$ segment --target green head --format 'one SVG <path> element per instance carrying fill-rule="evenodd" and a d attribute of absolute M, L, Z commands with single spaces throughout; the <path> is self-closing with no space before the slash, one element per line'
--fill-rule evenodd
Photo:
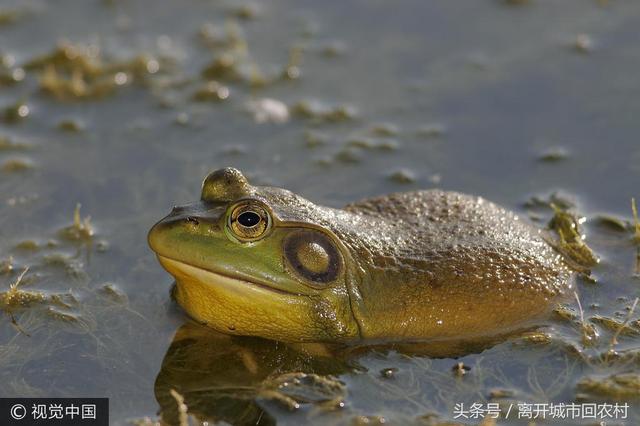
<path fill-rule="evenodd" d="M 201 200 L 193 204 L 174 208 L 172 212 L 153 227 L 149 234 L 149 243 L 165 269 L 175 277 L 177 285 L 175 296 L 179 304 L 195 319 L 226 333 L 258 336 L 288 341 L 323 341 L 350 340 L 358 337 L 358 328 L 351 312 L 348 279 L 352 275 L 350 254 L 329 227 L 335 210 L 315 205 L 288 191 L 276 188 L 251 186 L 237 169 L 227 168 L 212 172 L 203 182 Z"/>

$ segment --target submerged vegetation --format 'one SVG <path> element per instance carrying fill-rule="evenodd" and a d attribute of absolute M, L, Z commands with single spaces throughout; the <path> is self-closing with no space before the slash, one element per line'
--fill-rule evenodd
<path fill-rule="evenodd" d="M 59 271 L 63 272 L 63 282 L 68 285 L 72 282 L 83 283 L 88 279 L 82 262 L 79 258 L 80 254 L 70 255 L 60 250 L 64 248 L 58 241 L 51 239 L 41 246 L 36 240 L 24 240 L 15 246 L 16 251 L 29 252 L 37 258 L 28 261 L 32 266 L 26 266 L 14 282 L 9 285 L 8 290 L 0 293 L 0 308 L 9 315 L 13 324 L 23 333 L 29 334 L 28 330 L 21 327 L 16 320 L 16 315 L 34 308 L 43 307 L 45 311 L 39 310 L 52 318 L 67 322 L 77 321 L 77 315 L 73 312 L 78 306 L 78 300 L 72 289 L 60 292 L 56 292 L 51 289 L 45 290 L 26 287 L 33 282 L 37 283 L 42 279 L 37 271 L 46 271 L 50 274 Z M 93 235 L 93 231 L 89 224 L 88 218 L 81 220 L 78 205 L 74 213 L 74 220 L 71 226 L 63 228 L 61 235 L 74 239 L 89 238 Z M 3 262 L 5 272 L 10 274 L 15 269 L 14 257 L 12 256 Z M 31 267 L 34 272 L 30 277 L 25 276 Z M 42 250 L 46 252 L 40 256 Z"/>

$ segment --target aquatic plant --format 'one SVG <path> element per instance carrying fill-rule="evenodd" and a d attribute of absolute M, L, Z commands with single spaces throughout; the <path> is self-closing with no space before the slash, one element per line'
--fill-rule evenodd
<path fill-rule="evenodd" d="M 586 270 L 598 264 L 599 260 L 592 250 L 584 241 L 584 237 L 580 231 L 580 225 L 585 222 L 585 218 L 579 218 L 567 210 L 560 207 L 553 203 L 551 204 L 554 214 L 548 225 L 550 229 L 556 232 L 559 237 L 559 241 L 555 244 L 557 249 L 572 261 L 578 269 Z"/>
<path fill-rule="evenodd" d="M 81 204 L 78 203 L 74 209 L 73 218 L 73 223 L 69 226 L 62 230 L 62 235 L 66 238 L 72 240 L 90 240 L 94 234 L 94 230 L 90 222 L 90 216 L 87 216 L 83 219 L 80 214 Z"/>

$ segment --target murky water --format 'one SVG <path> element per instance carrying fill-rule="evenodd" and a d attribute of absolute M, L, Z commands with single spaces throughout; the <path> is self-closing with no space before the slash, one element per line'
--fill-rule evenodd
<path fill-rule="evenodd" d="M 0 281 L 5 291 L 28 266 L 20 289 L 46 294 L 26 309 L 8 310 L 0 326 L 0 396 L 109 396 L 113 425 L 156 414 L 162 405 L 166 421 L 177 422 L 173 389 L 179 390 L 194 417 L 243 424 L 357 423 L 428 424 L 450 421 L 477 424 L 479 419 L 454 419 L 455 404 L 489 403 L 630 402 L 628 418 L 611 424 L 635 424 L 640 420 L 638 311 L 632 313 L 611 354 L 606 355 L 617 328 L 605 320 L 624 321 L 640 288 L 637 250 L 630 227 L 601 220 L 604 213 L 631 222 L 631 197 L 640 197 L 640 87 L 638 83 L 640 3 L 619 1 L 531 1 L 519 6 L 500 1 L 270 1 L 240 4 L 230 1 L 5 1 L 0 2 L 0 51 L 3 56 L 0 103 L 3 108 L 0 137 Z M 575 212 L 585 216 L 587 240 L 602 260 L 589 279 L 579 278 L 577 286 L 586 323 L 593 323 L 600 336 L 591 343 L 582 340 L 584 327 L 560 318 L 551 319 L 538 338 L 516 339 L 458 359 L 439 359 L 380 350 L 337 359 L 263 340 L 229 338 L 185 323 L 187 318 L 169 299 L 170 280 L 146 245 L 146 231 L 175 204 L 196 200 L 205 173 L 224 166 L 237 166 L 257 183 L 284 186 L 316 202 L 336 206 L 373 194 L 435 186 L 482 195 L 545 223 L 552 211 L 526 203 L 535 195 L 547 201 L 553 192 L 573 203 Z M 258 123 L 247 109 L 247 102 L 270 97 L 287 105 L 292 115 L 286 123 Z M 90 215 L 94 236 L 66 232 L 78 202 L 81 218 Z M 34 63 L 62 43 L 65 56 Z M 472 369 L 459 378 L 450 370 L 459 362 Z M 236 58 L 233 66 L 213 58 Z M 282 376 L 293 371 L 319 375 Z M 295 383 L 282 392 L 282 382 Z"/>

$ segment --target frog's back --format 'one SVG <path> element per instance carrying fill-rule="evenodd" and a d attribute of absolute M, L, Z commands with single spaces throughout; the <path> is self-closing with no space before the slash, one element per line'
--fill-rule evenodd
<path fill-rule="evenodd" d="M 354 312 L 359 321 L 363 337 L 385 339 L 400 336 L 404 339 L 447 338 L 488 335 L 521 327 L 550 309 L 553 301 L 564 294 L 571 287 L 570 272 L 558 254 L 544 240 L 542 231 L 525 222 L 515 214 L 482 198 L 453 192 L 431 190 L 392 194 L 364 200 L 346 206 L 344 210 L 355 217 L 359 233 L 344 232 L 342 238 L 355 256 L 362 272 L 355 280 L 357 287 L 354 291 Z"/>

